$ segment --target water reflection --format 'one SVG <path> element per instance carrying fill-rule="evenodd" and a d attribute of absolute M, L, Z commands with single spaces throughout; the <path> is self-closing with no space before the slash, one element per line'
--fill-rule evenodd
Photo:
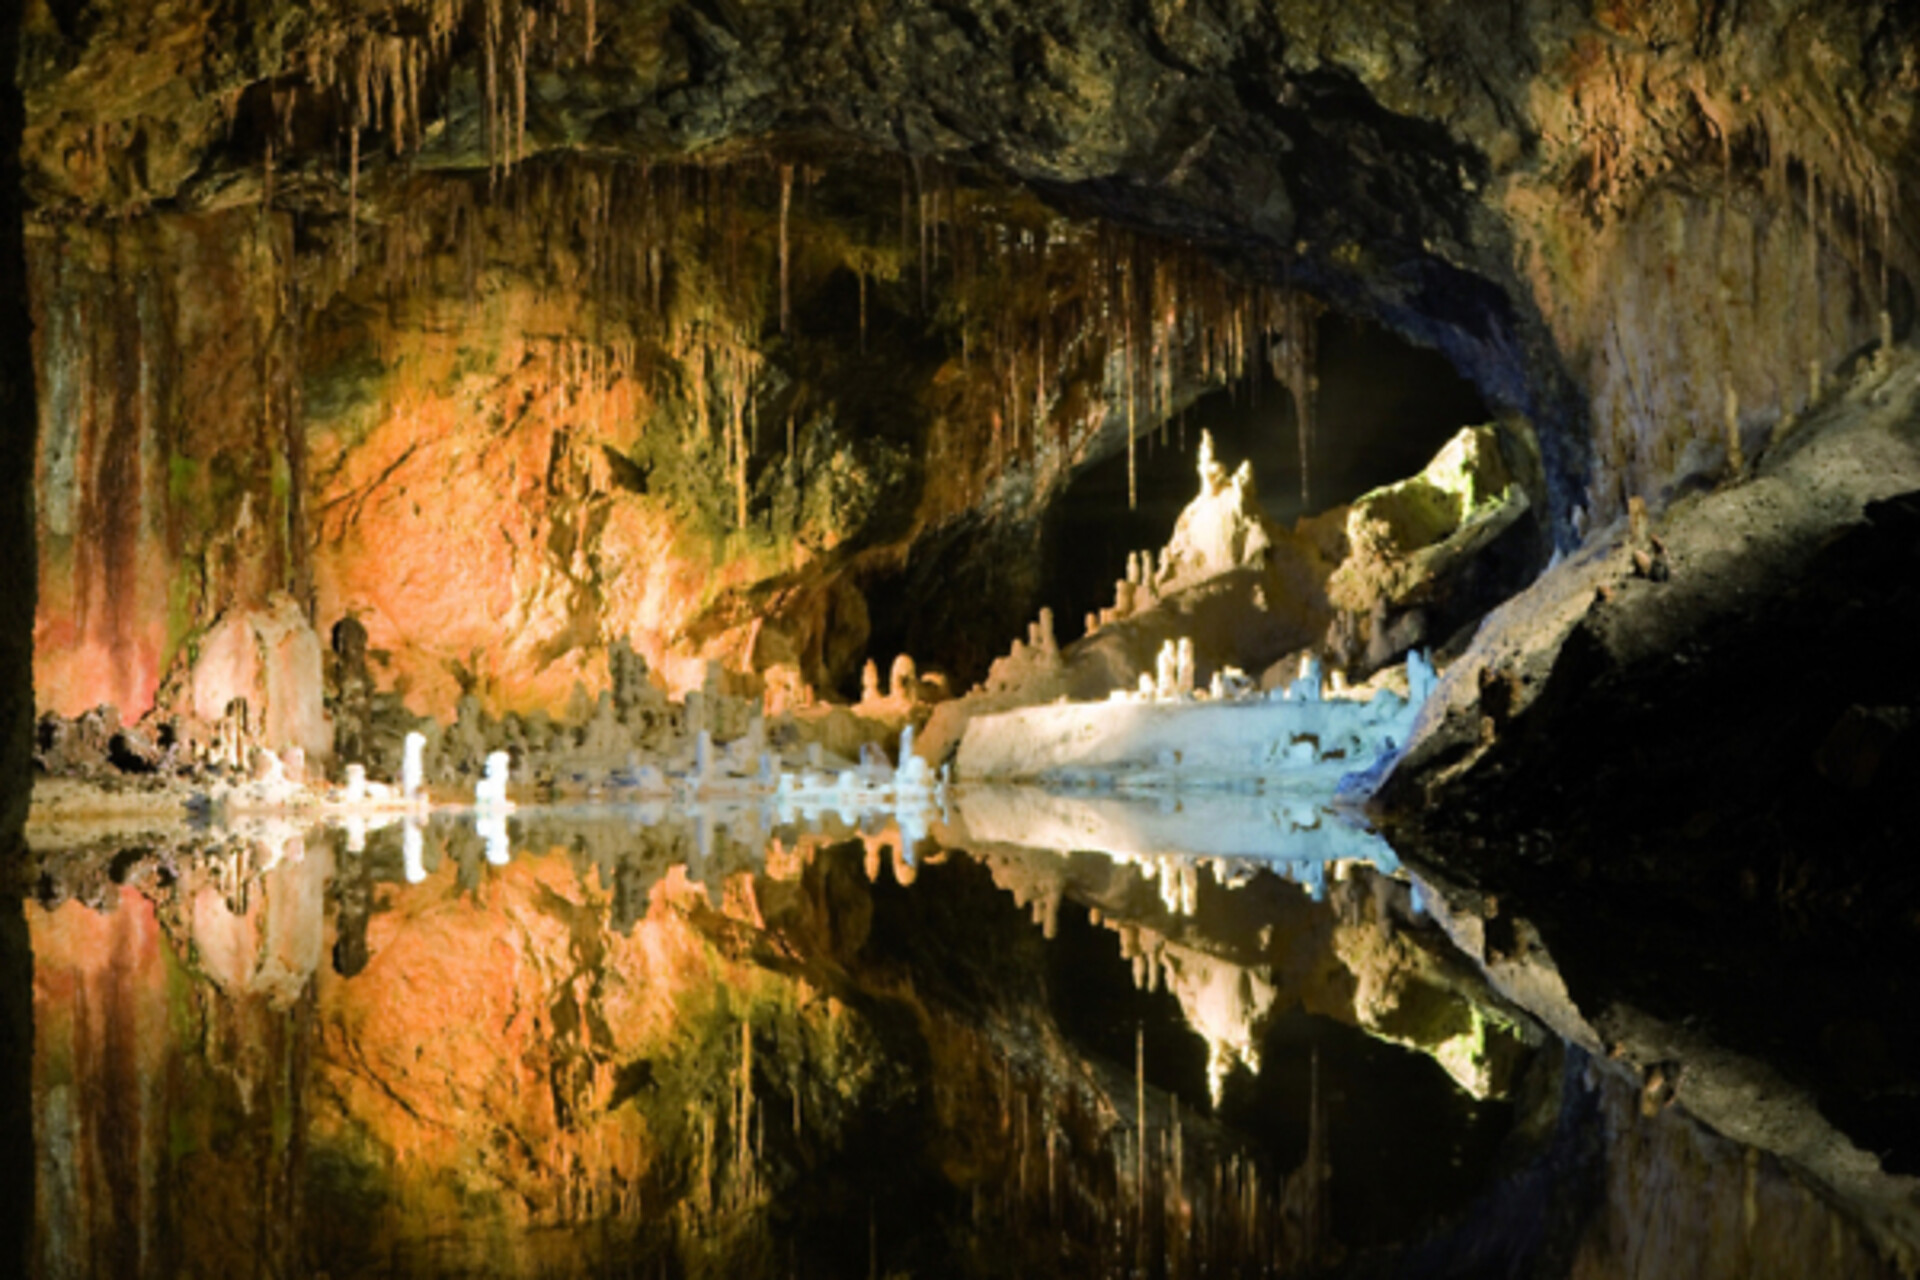
<path fill-rule="evenodd" d="M 1390 848 L 1341 815 L 1223 793 L 1162 804 L 1014 790 L 970 790 L 904 824 L 871 806 L 783 808 L 778 802 L 642 803 L 347 817 L 330 827 L 264 821 L 151 836 L 135 847 L 41 850 L 41 899 L 27 908 L 35 956 L 38 1257 L 43 1274 L 1204 1275 L 1305 1271 L 1415 1240 L 1468 1212 L 1519 1133 L 1552 1130 L 1552 1054 L 1422 914 Z M 1549 1103 L 1519 1129 L 1511 1102 L 1526 1077 Z"/>
<path fill-rule="evenodd" d="M 505 866 L 515 846 L 541 851 L 561 846 L 592 852 L 605 871 L 637 844 L 690 848 L 689 875 L 705 881 L 709 868 L 745 869 L 739 857 L 715 861 L 721 846 L 752 861 L 774 842 L 859 838 L 886 845 L 908 866 L 923 853 L 952 849 L 1020 848 L 1064 854 L 1094 852 L 1115 860 L 1170 869 L 1171 905 L 1188 902 L 1194 870 L 1206 865 L 1222 883 L 1235 883 L 1263 870 L 1302 886 L 1316 901 L 1324 899 L 1329 878 L 1361 865 L 1391 876 L 1402 870 L 1392 847 L 1352 815 L 1309 799 L 1260 793 L 1202 792 L 1163 797 L 1052 791 L 1036 787 L 975 785 L 906 806 L 834 785 L 800 792 L 730 800 L 662 800 L 523 806 L 512 810 L 409 810 L 331 815 L 325 825 L 342 834 L 345 853 L 383 861 L 386 839 L 399 832 L 402 878 L 420 884 L 443 856 L 461 857 L 465 843 L 456 834 L 468 823 L 490 866 Z M 262 849 L 247 865 L 271 865 L 300 829 L 282 820 L 243 820 L 219 828 L 227 837 Z M 428 830 L 436 831 L 434 861 L 429 863 Z"/>
<path fill-rule="evenodd" d="M 1359 864 L 1393 875 L 1401 865 L 1390 846 L 1356 818 L 1332 807 L 1280 793 L 1191 792 L 1163 797 L 1055 792 L 1036 787 L 983 786 L 963 789 L 957 798 L 957 827 L 946 837 L 958 847 L 1009 846 L 1060 852 L 1096 851 L 1116 859 L 1170 867 L 1171 875 L 1190 878 L 1194 867 L 1205 862 L 1223 882 L 1247 878 L 1256 870 L 1267 870 L 1305 887 L 1316 901 L 1324 898 L 1328 876 Z"/>

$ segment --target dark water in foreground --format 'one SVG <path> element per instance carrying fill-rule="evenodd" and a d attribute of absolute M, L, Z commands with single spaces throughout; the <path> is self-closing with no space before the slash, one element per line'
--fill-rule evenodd
<path fill-rule="evenodd" d="M 1265 1275 L 1375 1266 L 1478 1221 L 1527 1160 L 1538 1167 L 1562 1051 L 1463 962 L 1390 849 L 1332 815 L 1249 800 L 1128 807 L 1014 793 L 945 814 L 911 850 L 894 827 L 803 829 L 758 812 L 522 811 L 490 834 L 467 819 L 350 830 L 267 824 L 41 852 L 45 875 L 27 914 L 34 952 L 36 1253 L 44 1276 L 796 1275 Z"/>

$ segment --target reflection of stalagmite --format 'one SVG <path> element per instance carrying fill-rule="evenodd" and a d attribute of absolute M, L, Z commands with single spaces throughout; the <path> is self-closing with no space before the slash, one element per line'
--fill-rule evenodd
<path fill-rule="evenodd" d="M 424 834 L 420 823 L 410 818 L 404 821 L 402 829 L 403 861 L 403 875 L 409 884 L 423 883 L 426 877 L 424 862 Z"/>
<path fill-rule="evenodd" d="M 498 812 L 476 817 L 475 830 L 484 843 L 486 860 L 493 866 L 506 866 L 510 859 L 510 848 L 506 817 Z"/>

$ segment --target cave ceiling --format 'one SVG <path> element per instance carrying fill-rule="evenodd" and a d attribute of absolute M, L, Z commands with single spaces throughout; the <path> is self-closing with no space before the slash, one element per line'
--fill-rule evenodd
<path fill-rule="evenodd" d="M 275 205 L 317 219 L 372 216 L 407 190 L 401 174 L 508 168 L 544 152 L 714 159 L 787 149 L 879 149 L 1023 182 L 1054 204 L 1203 245 L 1258 279 L 1294 281 L 1445 349 L 1490 397 L 1549 423 L 1559 506 L 1575 506 L 1593 473 L 1672 470 L 1667 441 L 1613 443 L 1588 346 L 1622 307 L 1591 295 L 1608 240 L 1632 237 L 1663 203 L 1762 205 L 1799 191 L 1866 294 L 1911 258 L 1910 228 L 1889 224 L 1914 180 L 1915 21 L 1898 5 L 1207 3 L 1171 5 L 707 3 L 137 4 L 43 0 L 29 6 L 24 45 L 27 185 L 43 217 L 87 217 L 260 201 L 269 165 L 278 170 Z M 1631 475 L 1627 492 L 1668 477 Z"/>

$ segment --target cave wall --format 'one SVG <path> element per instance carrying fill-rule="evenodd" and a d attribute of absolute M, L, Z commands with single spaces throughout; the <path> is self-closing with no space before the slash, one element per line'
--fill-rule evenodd
<path fill-rule="evenodd" d="M 41 384 L 39 686 L 47 707 L 70 715 L 109 701 L 129 719 L 202 688 L 216 623 L 297 604 L 321 633 L 348 615 L 367 627 L 377 678 L 417 711 L 447 717 L 464 692 L 499 710 L 566 710 L 576 687 L 604 687 L 609 646 L 628 640 L 677 691 L 702 685 L 710 659 L 755 676 L 782 666 L 823 691 L 853 678 L 870 634 L 865 589 L 956 547 L 974 598 L 958 598 L 942 573 L 917 588 L 931 616 L 963 612 L 965 643 L 934 633 L 934 657 L 983 664 L 1030 606 L 1036 513 L 1078 460 L 1127 428 L 1114 382 L 1133 380 L 1136 429 L 1183 384 L 1220 378 L 1253 357 L 1242 333 L 1259 299 L 1180 246 L 1060 218 L 1015 189 L 874 159 L 878 174 L 848 166 L 793 169 L 762 161 L 668 166 L 616 161 L 532 162 L 503 177 L 427 174 L 366 199 L 345 227 L 251 206 L 39 228 L 32 259 Z M 1114 301 L 1143 314 L 1138 358 Z M 960 532 L 987 528 L 985 552 Z"/>
<path fill-rule="evenodd" d="M 36 1 L 25 15 L 26 184 L 36 205 L 34 292 L 43 388 L 41 685 L 61 711 L 108 699 L 139 712 L 195 630 L 224 609 L 289 591 L 322 626 L 359 613 L 419 709 L 440 711 L 463 686 L 505 705 L 551 705 L 599 673 L 605 644 L 624 631 L 681 688 L 710 656 L 749 670 L 787 662 L 821 685 L 845 680 L 867 630 L 862 584 L 921 581 L 905 569 L 972 521 L 989 562 L 1005 560 L 1068 467 L 1122 449 L 1129 432 L 1261 345 L 1286 308 L 1217 301 L 1178 254 L 1218 259 L 1238 283 L 1299 289 L 1443 350 L 1496 410 L 1519 410 L 1539 428 L 1557 537 L 1728 477 L 1803 414 L 1852 353 L 1910 326 L 1918 31 L 1899 6 L 1361 4 L 1227 0 L 1122 16 L 1056 0 L 1037 7 L 600 4 L 579 10 L 497 0 L 255 9 Z M 1163 237 L 1164 252 L 1103 246 L 1098 267 L 1064 278 L 1052 213 L 1012 205 L 1020 185 L 1071 216 Z M 779 174 L 797 171 L 791 298 L 778 282 Z M 635 497 L 609 447 L 673 490 L 671 520 Z M 674 224 L 659 223 L 651 174 L 692 158 Z M 794 415 L 802 464 L 784 499 L 774 456 Z M 668 296 L 649 313 L 619 295 L 665 271 Z M 880 339 L 864 361 L 849 316 L 857 289 Z M 1031 576 L 1008 578 L 992 610 L 1026 613 Z M 1127 368 L 1111 369 L 1117 307 Z"/>
<path fill-rule="evenodd" d="M 38 227 L 28 246 L 36 364 L 43 395 L 36 481 L 41 498 L 36 531 L 42 593 L 36 630 L 36 684 L 44 706 L 67 714 L 107 701 L 135 716 L 152 704 L 167 664 L 190 631 L 237 603 L 256 602 L 294 586 L 304 572 L 307 547 L 295 533 L 288 405 L 276 393 L 269 362 L 286 357 L 273 320 L 284 276 L 276 256 L 276 224 L 238 210 L 195 219 L 147 218 L 90 227 Z"/>
<path fill-rule="evenodd" d="M 26 309 L 26 267 L 23 240 L 26 200 L 21 179 L 20 141 L 25 120 L 18 73 L 21 18 L 17 7 L 0 12 L 0 544 L 10 549 L 0 561 L 0 679 L 0 1150 L 29 1151 L 35 1141 L 30 1088 L 34 1034 L 32 1003 L 33 958 L 24 907 L 25 824 L 31 796 L 34 707 L 32 655 L 36 575 L 29 549 L 34 534 L 35 376 Z M 33 1237 L 34 1176 L 31 1161 L 0 1161 L 0 1267 L 25 1272 Z"/>

